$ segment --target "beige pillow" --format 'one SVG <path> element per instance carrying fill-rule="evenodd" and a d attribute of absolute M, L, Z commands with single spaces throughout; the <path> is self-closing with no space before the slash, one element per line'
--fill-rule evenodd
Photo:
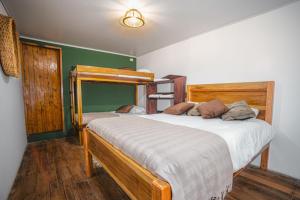
<path fill-rule="evenodd" d="M 183 102 L 178 104 L 177 104 L 169 107 L 164 110 L 164 113 L 169 114 L 176 115 L 180 115 L 187 112 L 190 109 L 195 105 L 192 103 L 187 103 Z"/>
<path fill-rule="evenodd" d="M 201 102 L 199 103 L 195 103 L 194 107 L 189 110 L 188 109 L 187 115 L 190 116 L 200 116 L 201 115 L 198 109 L 197 109 L 200 105 L 204 103 L 205 102 Z"/>
<path fill-rule="evenodd" d="M 217 99 L 210 101 L 206 103 L 201 104 L 201 105 L 197 108 L 203 118 L 206 119 L 214 118 L 219 117 L 223 114 L 228 111 L 228 109 L 223 102 Z"/>
<path fill-rule="evenodd" d="M 228 106 L 229 110 L 229 111 L 222 115 L 222 119 L 226 121 L 235 120 L 243 120 L 256 117 L 256 115 L 255 113 L 249 106 L 245 101 L 238 101 L 240 102 L 235 102 L 231 104 Z"/>
<path fill-rule="evenodd" d="M 133 107 L 133 105 L 124 105 L 120 106 L 117 110 L 116 108 L 116 113 L 129 113 L 130 111 Z"/>

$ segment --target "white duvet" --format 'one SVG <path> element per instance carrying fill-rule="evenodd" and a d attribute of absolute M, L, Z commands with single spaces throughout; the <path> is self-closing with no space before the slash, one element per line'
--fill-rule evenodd
<path fill-rule="evenodd" d="M 212 133 L 216 134 L 224 139 L 228 146 L 231 157 L 232 162 L 234 171 L 237 171 L 242 168 L 246 166 L 252 159 L 256 155 L 257 155 L 262 148 L 271 141 L 274 136 L 274 132 L 271 126 L 266 122 L 262 120 L 256 119 L 250 119 L 241 121 L 237 120 L 233 121 L 224 121 L 220 119 L 203 119 L 202 117 L 194 116 L 177 115 L 161 114 L 154 114 L 150 115 L 142 115 L 138 116 L 150 119 L 164 122 L 172 124 L 185 126 L 199 129 L 208 131 Z"/>

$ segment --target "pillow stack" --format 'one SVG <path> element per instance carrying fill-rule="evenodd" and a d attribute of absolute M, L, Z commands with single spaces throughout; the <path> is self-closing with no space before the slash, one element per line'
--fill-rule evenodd
<path fill-rule="evenodd" d="M 226 121 L 235 120 L 243 120 L 251 118 L 256 118 L 259 112 L 257 109 L 249 107 L 249 106 L 245 101 L 241 101 L 235 102 L 227 106 L 220 100 L 216 99 L 205 103 L 204 102 L 200 103 L 184 103 L 186 102 L 181 103 L 171 106 L 164 110 L 164 113 L 168 114 L 177 115 L 181 115 L 186 113 L 189 116 L 202 116 L 202 118 L 207 119 L 217 118 L 221 118 Z"/>
<path fill-rule="evenodd" d="M 146 112 L 145 108 L 139 106 L 131 105 L 124 105 L 120 106 L 117 110 L 116 108 L 116 113 L 125 113 L 134 114 L 138 114 L 142 115 L 147 113 Z"/>
<path fill-rule="evenodd" d="M 187 115 L 190 116 L 200 116 L 201 115 L 199 111 L 198 112 L 198 107 L 202 104 L 204 103 L 195 103 L 193 107 L 189 110 L 187 111 Z"/>
<path fill-rule="evenodd" d="M 245 101 L 238 101 L 240 102 L 236 102 L 228 106 L 229 110 L 229 111 L 222 115 L 222 119 L 226 121 L 235 120 L 243 120 L 251 118 L 255 118 L 256 116 L 256 114 L 249 106 Z"/>

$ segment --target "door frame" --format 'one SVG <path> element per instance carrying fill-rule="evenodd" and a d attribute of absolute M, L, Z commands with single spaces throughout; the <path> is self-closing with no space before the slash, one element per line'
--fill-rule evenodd
<path fill-rule="evenodd" d="M 63 81 L 62 56 L 62 49 L 59 47 L 48 45 L 43 45 L 32 42 L 21 41 L 22 44 L 34 46 L 51 49 L 58 50 L 59 52 L 59 60 L 58 67 L 60 71 L 60 75 L 61 99 L 62 121 L 62 131 L 65 132 L 65 123 L 64 114 L 64 110 L 63 85 Z M 24 90 L 24 80 L 22 76 L 23 99 L 26 98 L 25 97 Z M 27 136 L 31 135 L 44 134 L 42 133 L 34 133 L 28 134 L 26 130 L 26 132 Z M 24 105 L 24 111 L 26 114 L 26 109 L 25 102 L 24 100 L 23 101 Z M 23 63 L 23 56 L 22 57 L 22 65 Z M 23 65 L 22 67 L 22 74 L 23 72 Z M 21 52 L 23 49 L 24 48 L 21 48 Z M 20 54 L 22 55 L 24 54 L 22 53 Z M 25 113 L 25 117 L 27 116 Z M 26 120 L 27 122 L 27 119 Z"/>

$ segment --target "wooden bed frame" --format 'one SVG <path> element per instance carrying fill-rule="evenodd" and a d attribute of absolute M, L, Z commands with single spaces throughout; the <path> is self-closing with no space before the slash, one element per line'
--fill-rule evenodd
<path fill-rule="evenodd" d="M 71 119 L 74 129 L 78 131 L 79 135 L 80 144 L 82 144 L 82 131 L 85 126 L 82 122 L 82 82 L 110 83 L 121 84 L 128 84 L 136 86 L 135 91 L 135 102 L 137 103 L 138 94 L 137 85 L 144 85 L 153 82 L 154 78 L 154 74 L 145 72 L 139 72 L 131 70 L 121 69 L 117 69 L 102 67 L 89 66 L 77 65 L 74 70 L 70 71 L 70 87 L 71 109 Z M 77 123 L 75 119 L 76 109 L 78 114 L 78 118 Z"/>
<path fill-rule="evenodd" d="M 84 145 L 86 172 L 87 176 L 92 176 L 92 156 L 100 162 L 103 167 L 128 195 L 131 199 L 142 200 L 171 200 L 171 186 L 165 181 L 156 176 L 127 156 L 122 152 L 113 146 L 90 129 L 86 128 L 83 130 L 84 134 Z M 272 122 L 272 115 L 274 83 L 275 82 L 269 81 L 267 82 L 237 83 L 213 84 L 189 85 L 187 87 L 187 100 L 195 102 L 205 102 L 216 98 L 222 100 L 226 103 L 231 103 L 235 101 L 244 100 L 251 106 L 259 108 L 260 110 L 259 118 L 271 124 Z M 268 165 L 269 145 L 268 143 L 255 158 L 261 153 L 261 162 L 260 167 L 266 171 Z M 237 175 L 242 171 L 234 172 L 233 176 Z"/>

